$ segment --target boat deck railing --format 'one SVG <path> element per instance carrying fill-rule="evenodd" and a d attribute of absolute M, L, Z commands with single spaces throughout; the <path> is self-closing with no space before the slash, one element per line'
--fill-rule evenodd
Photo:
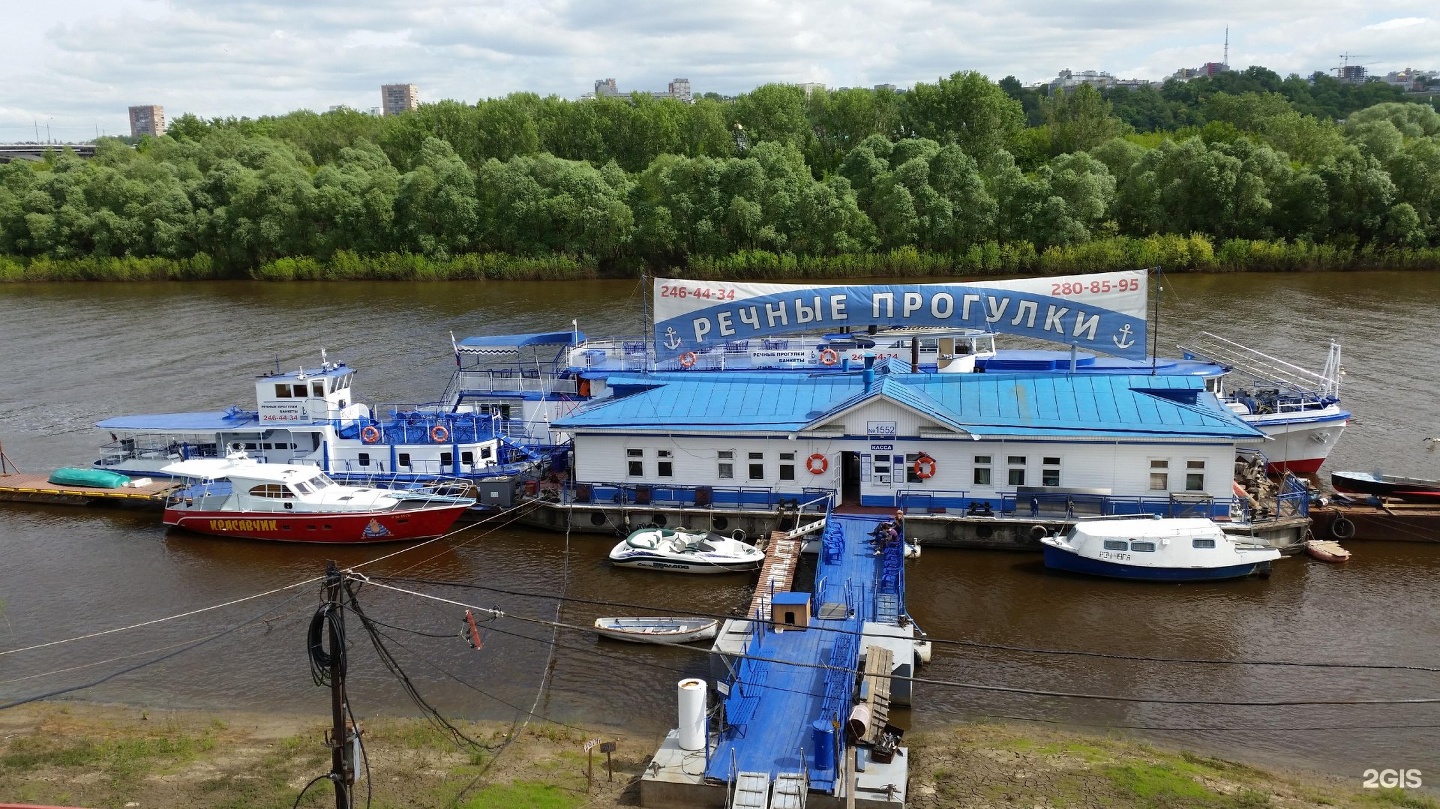
<path fill-rule="evenodd" d="M 799 513 L 825 513 L 836 492 L 832 489 L 805 487 L 799 495 L 769 487 L 742 486 L 728 487 L 595 482 L 581 483 L 566 481 L 557 494 L 560 502 L 579 504 L 592 503 L 604 505 L 693 507 L 698 508 L 717 507 L 764 510 L 783 508 Z"/>
<path fill-rule="evenodd" d="M 1324 369 L 1320 374 L 1276 358 L 1252 348 L 1208 332 L 1202 332 L 1200 338 L 1190 346 L 1179 346 L 1184 352 L 1204 357 L 1219 364 L 1231 367 L 1236 376 L 1243 376 L 1296 393 L 1309 393 L 1334 400 L 1340 396 L 1340 345 L 1331 340 Z"/>

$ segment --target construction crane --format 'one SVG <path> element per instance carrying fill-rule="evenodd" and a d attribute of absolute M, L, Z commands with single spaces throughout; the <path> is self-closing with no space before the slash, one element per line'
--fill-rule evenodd
<path fill-rule="evenodd" d="M 1342 81 L 1363 82 L 1366 77 L 1365 67 L 1376 63 L 1370 62 L 1351 64 L 1351 59 L 1368 58 L 1369 55 L 1345 52 L 1338 57 L 1342 59 L 1341 65 L 1334 69 L 1337 79 Z"/>

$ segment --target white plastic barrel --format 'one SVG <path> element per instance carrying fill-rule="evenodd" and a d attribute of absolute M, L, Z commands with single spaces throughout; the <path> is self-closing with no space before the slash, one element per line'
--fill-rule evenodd
<path fill-rule="evenodd" d="M 702 750 L 706 745 L 705 733 L 707 685 L 705 679 L 689 678 L 678 682 L 678 715 L 679 745 L 682 750 Z"/>

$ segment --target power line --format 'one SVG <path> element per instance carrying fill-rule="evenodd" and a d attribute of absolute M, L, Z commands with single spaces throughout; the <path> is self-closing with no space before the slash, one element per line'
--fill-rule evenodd
<path fill-rule="evenodd" d="M 1333 662 L 1171 657 L 1137 655 L 1081 650 L 1028 647 L 959 639 L 949 639 L 926 635 L 916 640 L 928 640 L 931 644 L 1045 655 L 1090 657 L 1141 662 L 1214 665 L 1292 667 L 1440 672 L 1440 667 L 1399 664 L 1372 664 Z M 666 609 L 652 605 L 559 596 L 514 590 L 484 585 L 404 577 L 382 576 L 369 579 L 373 584 L 376 580 L 401 581 L 434 586 L 442 586 L 481 590 L 520 597 L 555 598 L 568 602 L 646 610 Z M 719 619 L 756 620 L 732 614 L 708 613 L 685 610 L 685 614 Z M 812 625 L 809 629 L 854 636 L 866 636 L 862 631 Z"/>
<path fill-rule="evenodd" d="M 1234 707 L 1287 707 L 1329 705 L 1405 705 L 1440 704 L 1440 697 L 1378 699 L 1246 700 L 1187 699 L 1168 697 L 1141 697 L 1073 692 L 960 682 L 923 677 L 892 675 L 892 679 L 944 687 L 1032 696 L 1103 701 L 1175 705 L 1200 705 Z M 594 627 L 585 627 L 506 613 L 492 608 L 485 608 L 433 595 L 391 586 L 374 581 L 368 581 L 373 586 L 474 610 L 480 610 L 497 618 L 502 617 L 544 625 L 556 626 L 583 632 L 595 632 Z M 761 662 L 862 675 L 862 670 L 819 663 L 808 663 L 747 655 L 751 659 Z M 709 650 L 693 649 L 696 653 L 710 654 Z"/>

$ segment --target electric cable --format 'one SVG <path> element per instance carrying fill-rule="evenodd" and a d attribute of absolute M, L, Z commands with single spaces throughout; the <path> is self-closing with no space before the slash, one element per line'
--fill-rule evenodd
<path fill-rule="evenodd" d="M 922 639 L 935 644 L 1044 655 L 1090 657 L 1141 662 L 1193 664 L 1322 668 L 1413 671 L 1435 673 L 1440 671 L 1440 667 L 1403 664 L 1370 664 L 1315 661 L 1293 661 L 1171 657 L 1123 654 L 1106 652 L 1029 647 L 968 640 L 939 638 L 926 634 Z M 478 590 L 522 597 L 547 598 L 552 596 L 485 585 L 439 580 L 386 576 L 370 577 L 373 583 L 384 581 L 401 581 L 421 585 L 439 586 Z M 566 601 L 598 606 L 622 607 L 640 610 L 669 609 L 650 605 L 562 596 Z M 732 614 L 708 613 L 685 610 L 686 615 L 720 619 L 755 620 Z M 810 629 L 845 635 L 864 636 L 862 631 L 811 625 Z"/>
<path fill-rule="evenodd" d="M 1276 707 L 1330 705 L 1409 705 L 1440 704 L 1440 697 L 1373 699 L 1246 700 L 1186 699 L 1168 697 L 1139 697 L 1037 689 L 942 680 L 934 678 L 892 675 L 892 679 L 945 687 L 990 692 L 1072 699 L 1176 705 L 1204 705 L 1234 707 Z M 593 627 L 584 627 L 505 613 L 429 594 L 411 591 L 374 581 L 367 581 L 370 585 L 475 610 L 483 610 L 496 616 L 545 625 L 554 625 L 583 632 L 594 632 Z M 751 659 L 761 662 L 854 674 L 863 674 L 861 670 L 820 663 L 807 663 L 746 655 Z M 699 653 L 709 654 L 709 650 L 695 649 Z"/>

